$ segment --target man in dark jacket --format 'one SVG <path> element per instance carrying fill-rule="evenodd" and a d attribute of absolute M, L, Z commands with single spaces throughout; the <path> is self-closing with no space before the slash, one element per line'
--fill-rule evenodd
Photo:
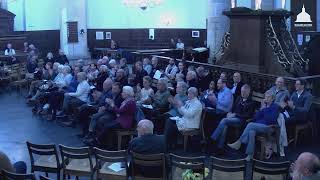
<path fill-rule="evenodd" d="M 246 84 L 241 87 L 241 95 L 236 101 L 233 107 L 232 112 L 228 113 L 226 118 L 222 119 L 217 127 L 211 136 L 211 137 L 214 141 L 218 141 L 218 148 L 222 149 L 224 146 L 225 139 L 227 131 L 226 130 L 228 126 L 238 125 L 243 125 L 247 119 L 253 117 L 255 107 L 253 102 L 250 96 L 250 92 L 251 90 L 249 85 Z"/>
<path fill-rule="evenodd" d="M 241 74 L 239 72 L 235 72 L 233 75 L 233 83 L 231 87 L 230 88 L 232 92 L 234 98 L 232 99 L 237 100 L 238 97 L 241 96 L 241 88 L 243 85 L 243 84 L 241 80 Z"/>
<path fill-rule="evenodd" d="M 159 135 L 153 134 L 153 130 L 154 126 L 152 122 L 146 119 L 144 120 L 139 121 L 138 126 L 137 124 L 138 137 L 134 138 L 129 144 L 128 151 L 130 153 L 135 152 L 133 153 L 146 154 L 152 154 L 165 153 L 166 151 L 166 146 L 165 139 L 163 135 Z M 132 168 L 135 168 L 135 172 L 137 172 L 142 175 L 148 177 L 161 177 L 162 167 L 147 167 L 135 166 Z"/>

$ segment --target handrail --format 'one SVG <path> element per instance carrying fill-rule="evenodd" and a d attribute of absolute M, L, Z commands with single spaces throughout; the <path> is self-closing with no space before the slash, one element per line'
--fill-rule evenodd
<path fill-rule="evenodd" d="M 260 73 L 251 72 L 240 70 L 235 68 L 225 67 L 224 66 L 211 64 L 198 62 L 192 61 L 190 61 L 186 60 L 185 62 L 194 64 L 199 65 L 203 65 L 203 66 L 219 68 L 230 70 L 236 71 L 245 72 L 262 76 L 266 76 L 270 77 L 277 78 L 278 76 L 270 74 Z M 320 78 L 320 73 L 319 75 L 305 76 L 296 78 L 292 77 L 283 77 L 286 79 L 294 81 L 302 78 L 303 79 L 307 80 L 309 79 Z M 165 59 L 169 60 L 172 59 L 172 58 L 164 56 L 154 55 L 154 57 L 161 58 L 161 59 Z M 174 59 L 177 61 L 183 61 L 185 60 L 179 59 Z"/>

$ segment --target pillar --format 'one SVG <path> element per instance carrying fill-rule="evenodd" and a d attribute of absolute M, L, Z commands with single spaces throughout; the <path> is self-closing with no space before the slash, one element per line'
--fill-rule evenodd
<path fill-rule="evenodd" d="M 8 5 L 7 2 L 8 4 L 7 0 L 0 0 L 0 6 L 1 4 L 0 8 L 8 10 L 6 9 L 8 9 Z"/>
<path fill-rule="evenodd" d="M 67 0 L 69 1 L 62 1 L 61 15 L 60 38 L 60 45 L 63 50 L 69 59 L 89 58 L 89 55 L 87 41 L 87 0 L 83 0 L 71 1 Z M 71 22 L 69 21 L 77 21 L 78 23 L 78 42 L 76 43 L 68 43 L 67 22 Z M 84 29 L 84 33 L 80 34 L 80 29 Z"/>
<path fill-rule="evenodd" d="M 210 63 L 214 59 L 215 55 L 219 50 L 221 45 L 224 34 L 229 30 L 229 21 L 228 17 L 223 15 L 222 12 L 230 9 L 231 1 L 221 0 L 208 0 L 208 5 L 207 26 L 207 45 L 210 49 L 209 56 L 209 61 Z"/>

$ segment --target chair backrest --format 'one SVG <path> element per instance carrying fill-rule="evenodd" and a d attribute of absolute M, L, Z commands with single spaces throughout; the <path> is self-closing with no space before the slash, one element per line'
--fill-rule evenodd
<path fill-rule="evenodd" d="M 266 162 L 255 159 L 253 161 L 253 171 L 251 172 L 257 172 L 262 174 L 271 175 L 288 175 L 289 171 L 290 163 L 289 161 L 275 162 Z"/>
<path fill-rule="evenodd" d="M 176 167 L 180 168 L 181 169 L 186 170 L 188 169 L 193 171 L 197 171 L 201 172 L 202 177 L 205 177 L 205 168 L 204 161 L 205 157 L 204 156 L 194 157 L 186 157 L 178 156 L 174 154 L 170 154 L 170 165 L 172 172 L 173 172 L 173 168 Z M 171 179 L 173 179 L 173 177 L 174 173 L 173 173 L 171 173 Z"/>
<path fill-rule="evenodd" d="M 223 159 L 215 157 L 210 157 L 211 172 L 216 176 L 219 176 L 219 173 L 224 173 L 225 175 L 223 176 L 228 176 L 228 178 L 234 177 L 235 175 L 239 175 L 234 173 L 237 173 L 242 174 L 243 177 L 242 178 L 237 176 L 233 179 L 245 179 L 246 165 L 246 160 L 244 159 L 233 159 L 235 160 L 227 159 Z M 218 173 L 213 173 L 216 172 Z"/>
<path fill-rule="evenodd" d="M 40 175 L 39 178 L 40 176 L 40 180 L 54 180 L 52 179 L 51 178 Z"/>
<path fill-rule="evenodd" d="M 68 147 L 60 144 L 59 147 L 61 155 L 62 160 L 62 164 L 63 168 L 66 168 L 67 164 L 68 164 L 70 159 L 88 159 L 90 164 L 89 163 L 91 171 L 94 169 L 92 159 L 90 155 L 91 155 L 91 151 L 89 147 L 79 147 L 81 148 L 73 147 Z"/>
<path fill-rule="evenodd" d="M 35 174 L 21 174 L 9 172 L 5 170 L 2 170 L 1 173 L 3 177 L 4 180 L 36 180 L 35 176 L 33 175 Z"/>
<path fill-rule="evenodd" d="M 132 169 L 131 167 L 132 172 L 132 176 L 135 177 L 136 174 L 135 169 L 136 166 L 145 167 L 153 167 L 157 168 L 158 167 L 162 167 L 162 177 L 165 178 L 166 176 L 166 170 L 165 155 L 164 153 L 154 154 L 147 154 L 149 155 L 144 154 L 140 154 L 132 152 Z"/>
<path fill-rule="evenodd" d="M 101 169 L 102 166 L 104 162 L 121 162 L 125 163 L 127 169 L 127 152 L 126 150 L 114 151 L 108 151 L 100 149 L 95 147 L 94 149 L 94 153 L 98 166 L 99 169 L 97 170 Z"/>
<path fill-rule="evenodd" d="M 26 141 L 31 163 L 31 166 L 34 166 L 34 155 L 40 155 L 40 156 L 44 155 L 48 156 L 52 155 L 55 156 L 55 159 L 57 163 L 57 168 L 60 168 L 60 162 L 57 149 L 55 145 L 56 144 L 34 144 Z"/>
<path fill-rule="evenodd" d="M 200 132 L 203 140 L 207 138 L 205 138 L 204 127 L 204 123 L 206 116 L 206 112 L 207 112 L 206 108 L 203 108 L 202 111 L 200 122 Z"/>

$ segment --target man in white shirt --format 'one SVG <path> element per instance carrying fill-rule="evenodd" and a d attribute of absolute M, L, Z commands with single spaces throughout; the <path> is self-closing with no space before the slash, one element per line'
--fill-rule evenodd
<path fill-rule="evenodd" d="M 190 129 L 199 129 L 200 127 L 200 122 L 202 111 L 202 106 L 201 102 L 197 99 L 198 94 L 198 90 L 194 87 L 190 87 L 188 90 L 188 99 L 184 105 L 183 104 L 182 102 L 177 102 L 178 109 L 179 113 L 183 116 L 181 118 L 169 119 L 166 122 L 164 134 L 167 140 L 168 147 L 170 148 L 170 145 L 172 145 L 176 143 L 177 132 Z"/>
<path fill-rule="evenodd" d="M 65 103 L 64 104 L 63 109 L 64 113 L 68 114 L 74 109 L 88 102 L 88 96 L 90 92 L 90 86 L 86 78 L 86 73 L 84 72 L 80 72 L 77 74 L 77 78 L 79 82 L 76 92 L 66 93 L 63 95 L 69 100 Z M 68 122 L 64 125 L 72 125 L 73 122 L 71 121 L 72 122 Z"/>
<path fill-rule="evenodd" d="M 176 49 L 179 49 L 183 50 L 184 48 L 184 42 L 183 44 L 180 38 L 177 40 Z"/>
<path fill-rule="evenodd" d="M 7 47 L 4 53 L 6 53 L 3 55 L 10 56 L 14 56 L 16 54 L 14 49 L 12 48 L 12 44 L 8 43 L 7 46 Z"/>

